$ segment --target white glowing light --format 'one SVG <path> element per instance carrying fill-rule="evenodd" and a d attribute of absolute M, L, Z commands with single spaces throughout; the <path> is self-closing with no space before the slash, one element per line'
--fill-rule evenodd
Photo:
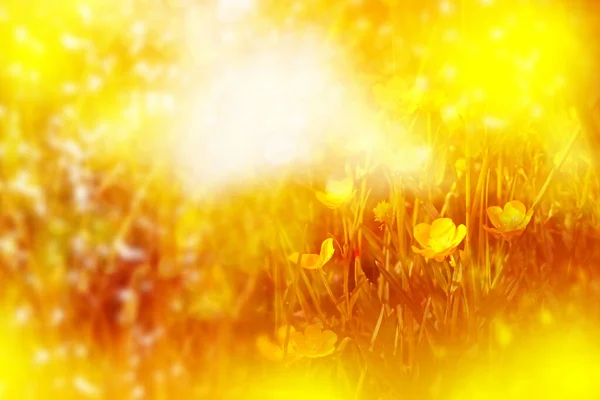
<path fill-rule="evenodd" d="M 453 120 L 459 117 L 458 109 L 454 106 L 450 105 L 451 106 L 447 106 L 442 109 L 442 118 L 444 121 Z"/>
<path fill-rule="evenodd" d="M 221 22 L 230 22 L 235 21 L 241 18 L 246 14 L 250 12 L 255 6 L 255 0 L 219 0 L 217 8 L 217 12 L 218 18 Z"/>
<path fill-rule="evenodd" d="M 143 386 L 139 385 L 137 385 L 132 391 L 132 398 L 137 399 L 141 399 L 145 397 L 146 393 L 146 392 Z"/>
<path fill-rule="evenodd" d="M 500 28 L 494 28 L 493 30 L 492 28 L 491 35 L 492 39 L 497 41 L 502 39 L 504 36 L 504 31 Z"/>
<path fill-rule="evenodd" d="M 47 350 L 43 349 L 39 349 L 41 350 L 36 351 L 33 357 L 33 360 L 34 364 L 39 365 L 43 365 L 47 364 L 50 360 L 50 354 Z"/>
<path fill-rule="evenodd" d="M 133 247 L 122 241 L 117 241 L 115 245 L 118 254 L 125 260 L 132 262 L 141 261 L 145 260 L 147 256 L 144 250 L 136 247 Z"/>
<path fill-rule="evenodd" d="M 391 25 L 387 24 L 383 25 L 379 28 L 379 35 L 382 36 L 387 36 L 392 34 L 393 32 L 393 28 Z"/>
<path fill-rule="evenodd" d="M 16 28 L 14 33 L 15 35 L 16 40 L 19 42 L 23 42 L 28 38 L 28 34 L 27 30 L 23 27 L 20 27 L 20 26 Z"/>
<path fill-rule="evenodd" d="M 454 11 L 454 7 L 453 3 L 447 0 L 445 0 L 440 3 L 440 11 L 444 14 L 449 14 L 453 12 Z"/>
<path fill-rule="evenodd" d="M 447 29 L 443 34 L 443 40 L 447 42 L 454 42 L 459 39 L 459 35 L 458 30 L 450 28 L 452 29 Z"/>
<path fill-rule="evenodd" d="M 505 121 L 496 117 L 490 116 L 484 116 L 483 121 L 484 125 L 489 129 L 497 129 L 495 130 L 503 129 L 506 125 Z"/>
<path fill-rule="evenodd" d="M 74 388 L 81 394 L 88 397 L 93 398 L 97 398 L 101 397 L 101 391 L 98 387 L 82 376 L 78 376 L 73 379 L 72 383 Z"/>
<path fill-rule="evenodd" d="M 31 314 L 31 309 L 25 306 L 23 306 L 15 310 L 14 320 L 17 325 L 23 325 L 27 324 L 30 320 Z"/>
<path fill-rule="evenodd" d="M 236 32 L 232 30 L 226 30 L 222 32 L 221 37 L 221 41 L 225 44 L 232 44 L 236 42 L 238 38 Z"/>
<path fill-rule="evenodd" d="M 51 325 L 56 326 L 60 325 L 64 320 L 65 318 L 65 313 L 61 308 L 57 308 L 52 311 L 50 319 Z"/>
<path fill-rule="evenodd" d="M 428 87 L 429 83 L 427 78 L 423 76 L 418 76 L 416 79 L 415 84 L 415 88 L 416 90 L 421 92 L 426 90 Z"/>
<path fill-rule="evenodd" d="M 84 5 L 80 5 L 77 7 L 77 11 L 81 19 L 85 24 L 89 24 L 93 18 L 93 13 L 89 6 Z"/>
<path fill-rule="evenodd" d="M 209 84 L 201 89 L 189 130 L 182 136 L 176 153 L 183 167 L 192 173 L 204 186 L 243 181 L 253 174 L 268 174 L 274 166 L 288 165 L 297 162 L 309 162 L 315 151 L 324 141 L 332 122 L 346 114 L 342 106 L 344 93 L 334 79 L 323 54 L 315 44 L 304 46 L 295 43 L 267 47 L 249 55 L 224 63 L 210 80 Z"/>
<path fill-rule="evenodd" d="M 370 21 L 366 18 L 359 18 L 356 22 L 356 28 L 361 31 L 366 31 L 370 26 Z"/>
<path fill-rule="evenodd" d="M 400 174 L 410 174 L 422 170 L 430 159 L 431 149 L 427 147 L 417 146 L 407 144 L 399 148 L 395 148 L 394 146 L 389 146 L 386 152 L 384 152 L 387 165 L 393 173 Z"/>
<path fill-rule="evenodd" d="M 452 81 L 454 78 L 455 80 L 456 74 L 457 72 L 455 67 L 453 66 L 447 65 L 449 66 L 444 67 L 443 72 L 444 78 L 449 81 Z"/>
<path fill-rule="evenodd" d="M 93 75 L 89 77 L 87 84 L 87 89 L 91 92 L 96 92 L 101 88 L 103 84 L 103 80 L 100 76 Z"/>
<path fill-rule="evenodd" d="M 63 93 L 67 95 L 71 95 L 75 94 L 78 90 L 78 85 L 72 82 L 68 82 L 64 84 L 62 88 Z"/>
<path fill-rule="evenodd" d="M 533 105 L 531 112 L 531 116 L 536 119 L 538 119 L 542 117 L 544 113 L 544 111 L 543 107 L 539 105 L 535 105 L 534 107 Z"/>
<path fill-rule="evenodd" d="M 133 35 L 138 37 L 143 36 L 146 32 L 146 27 L 143 22 L 137 21 L 139 22 L 134 23 L 134 24 L 131 29 Z"/>
<path fill-rule="evenodd" d="M 80 48 L 82 43 L 81 42 L 78 38 L 72 35 L 68 34 L 64 34 L 61 38 L 61 42 L 64 47 L 69 50 L 76 50 Z"/>

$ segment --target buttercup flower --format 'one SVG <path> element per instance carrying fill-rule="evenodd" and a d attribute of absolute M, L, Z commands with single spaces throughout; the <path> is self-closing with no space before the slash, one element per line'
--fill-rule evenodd
<path fill-rule="evenodd" d="M 524 204 L 517 200 L 506 203 L 503 210 L 500 206 L 493 206 L 488 208 L 487 211 L 488 216 L 494 228 L 484 226 L 485 229 L 496 237 L 500 237 L 506 240 L 509 240 L 517 236 L 521 235 L 527 226 L 531 219 L 533 214 L 533 210 L 527 210 Z"/>
<path fill-rule="evenodd" d="M 331 209 L 336 209 L 350 201 L 355 194 L 353 181 L 350 177 L 342 180 L 331 180 L 327 185 L 325 192 L 319 191 L 316 192 L 316 196 L 319 201 Z"/>
<path fill-rule="evenodd" d="M 293 326 L 290 326 L 290 334 L 287 349 L 287 354 L 284 350 L 288 326 L 283 326 L 278 329 L 276 336 L 276 342 L 274 342 L 265 335 L 259 336 L 256 341 L 256 345 L 259 352 L 262 356 L 272 361 L 280 362 L 284 360 L 293 361 L 301 357 L 296 353 L 296 343 L 294 339 L 295 330 Z"/>
<path fill-rule="evenodd" d="M 418 243 L 422 246 L 422 249 L 412 246 L 413 251 L 423 255 L 427 261 L 434 258 L 437 261 L 442 261 L 447 257 L 453 254 L 458 246 L 466 236 L 466 226 L 462 224 L 457 227 L 450 218 L 438 218 L 430 224 L 422 223 L 415 226 L 413 234 Z"/>
<path fill-rule="evenodd" d="M 282 326 L 278 331 L 276 337 L 277 342 L 273 342 L 266 336 L 261 336 L 256 340 L 257 349 L 264 357 L 273 361 L 295 361 L 302 358 L 318 358 L 327 356 L 331 354 L 335 351 L 335 345 L 338 339 L 336 334 L 330 330 L 322 330 L 321 324 L 317 323 L 306 326 L 304 332 L 298 332 L 290 325 L 290 330 L 286 356 L 284 357 L 284 349 L 287 330 L 288 326 Z"/>
<path fill-rule="evenodd" d="M 332 257 L 335 251 L 333 245 L 333 239 L 329 238 L 322 242 L 320 254 L 303 254 L 301 260 L 301 267 L 308 269 L 318 269 L 324 266 Z M 288 256 L 288 260 L 296 264 L 298 264 L 300 257 L 300 253 L 296 252 Z"/>
<path fill-rule="evenodd" d="M 311 358 L 317 358 L 324 357 L 331 354 L 335 351 L 335 345 L 337 341 L 337 336 L 332 330 L 322 330 L 322 326 L 319 324 L 311 324 L 306 327 L 303 334 L 298 332 L 294 332 L 294 338 L 297 353 L 304 357 Z"/>
<path fill-rule="evenodd" d="M 381 228 L 386 225 L 390 225 L 393 221 L 393 207 L 386 201 L 380 201 L 373 210 L 373 212 L 375 217 L 375 221 L 382 223 Z"/>

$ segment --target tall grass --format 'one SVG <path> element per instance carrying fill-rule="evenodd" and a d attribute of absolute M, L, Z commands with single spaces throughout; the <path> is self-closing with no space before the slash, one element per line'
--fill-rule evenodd
<path fill-rule="evenodd" d="M 0 27 L 8 52 L 2 65 L 0 105 L 0 395 L 6 398 L 277 398 L 379 399 L 426 398 L 597 398 L 597 369 L 593 341 L 600 297 L 597 268 L 600 211 L 595 200 L 600 190 L 594 154 L 592 126 L 579 119 L 565 92 L 574 81 L 560 53 L 578 40 L 566 34 L 558 11 L 539 2 L 489 5 L 472 2 L 413 5 L 388 0 L 333 6 L 326 1 L 306 1 L 297 7 L 262 1 L 250 31 L 260 38 L 285 24 L 290 31 L 311 27 L 326 33 L 327 44 L 341 48 L 343 73 L 351 76 L 371 114 L 380 145 L 348 151 L 339 136 L 324 145 L 310 165 L 283 167 L 271 176 L 248 178 L 242 185 L 216 190 L 188 186 L 170 152 L 178 139 L 165 134 L 181 129 L 187 110 L 181 91 L 195 76 L 209 73 L 202 63 L 215 55 L 191 53 L 183 16 L 198 12 L 217 34 L 229 27 L 212 20 L 211 8 L 200 3 L 189 9 L 141 2 L 79 5 L 61 1 L 27 10 L 17 2 L 0 7 Z M 415 228 L 443 218 L 465 227 L 465 238 L 451 245 L 447 237 L 428 258 Z M 519 200 L 533 216 L 517 233 L 494 225 L 490 208 Z M 326 239 L 332 239 L 334 254 L 327 262 L 304 269 Z M 348 193 L 331 193 L 331 182 L 346 178 L 353 186 Z"/>

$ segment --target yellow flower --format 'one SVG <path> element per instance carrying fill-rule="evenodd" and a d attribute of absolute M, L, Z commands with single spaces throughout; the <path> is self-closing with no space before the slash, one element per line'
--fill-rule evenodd
<path fill-rule="evenodd" d="M 488 216 L 494 228 L 484 226 L 484 228 L 495 236 L 504 238 L 505 240 L 509 240 L 514 237 L 521 235 L 527 226 L 531 219 L 533 214 L 533 210 L 527 210 L 524 204 L 519 201 L 509 201 L 504 207 L 504 209 L 498 206 L 493 206 L 488 208 L 487 211 Z"/>
<path fill-rule="evenodd" d="M 308 325 L 303 332 L 297 332 L 293 326 L 289 326 L 290 330 L 286 357 L 284 350 L 288 326 L 282 326 L 278 331 L 276 337 L 276 342 L 272 341 L 265 335 L 258 337 L 256 343 L 258 351 L 266 358 L 273 361 L 295 361 L 302 358 L 318 358 L 327 356 L 331 354 L 335 351 L 335 345 L 337 341 L 337 336 L 333 331 L 329 330 L 323 331 L 319 323 Z"/>
<path fill-rule="evenodd" d="M 350 201 L 355 192 L 352 178 L 347 178 L 342 180 L 331 180 L 327 185 L 326 192 L 318 191 L 315 193 L 318 200 L 331 209 L 336 209 Z"/>
<path fill-rule="evenodd" d="M 322 330 L 322 326 L 319 324 L 311 324 L 306 327 L 303 334 L 296 331 L 293 336 L 294 338 L 297 353 L 303 357 L 312 358 L 318 358 L 327 356 L 331 354 L 335 351 L 335 345 L 337 341 L 337 336 L 332 330 Z"/>
<path fill-rule="evenodd" d="M 373 210 L 375 217 L 375 221 L 382 223 L 381 228 L 386 225 L 391 225 L 394 217 L 393 212 L 393 207 L 386 201 L 380 201 Z"/>
<path fill-rule="evenodd" d="M 332 257 L 335 251 L 333 245 L 333 239 L 329 238 L 322 242 L 321 249 L 319 254 L 303 254 L 301 260 L 301 267 L 308 269 L 318 269 L 323 267 Z M 300 257 L 300 253 L 296 252 L 288 256 L 288 260 L 296 264 L 298 264 Z"/>
<path fill-rule="evenodd" d="M 430 224 L 422 223 L 414 227 L 414 236 L 417 241 L 422 247 L 422 249 L 412 246 L 413 251 L 423 255 L 427 261 L 434 258 L 437 261 L 442 261 L 447 257 L 453 254 L 458 246 L 466 236 L 466 227 L 462 224 L 457 227 L 450 218 L 438 218 Z"/>
<path fill-rule="evenodd" d="M 290 325 L 290 331 L 287 349 L 287 353 L 284 352 L 287 330 L 288 326 L 283 326 L 278 329 L 276 336 L 276 342 L 272 341 L 265 335 L 259 336 L 256 341 L 256 345 L 259 352 L 262 356 L 272 361 L 280 362 L 284 360 L 291 361 L 297 360 L 300 356 L 296 353 L 296 343 L 294 339 L 295 331 L 294 327 Z"/>

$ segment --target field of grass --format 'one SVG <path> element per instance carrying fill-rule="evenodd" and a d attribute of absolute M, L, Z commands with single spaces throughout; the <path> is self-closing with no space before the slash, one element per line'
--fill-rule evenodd
<path fill-rule="evenodd" d="M 7 1 L 0 8 L 0 399 L 377 399 L 600 399 L 600 269 L 600 188 L 595 125 L 595 54 L 593 14 L 581 2 L 535 0 L 373 1 L 284 0 L 95 0 Z"/>

